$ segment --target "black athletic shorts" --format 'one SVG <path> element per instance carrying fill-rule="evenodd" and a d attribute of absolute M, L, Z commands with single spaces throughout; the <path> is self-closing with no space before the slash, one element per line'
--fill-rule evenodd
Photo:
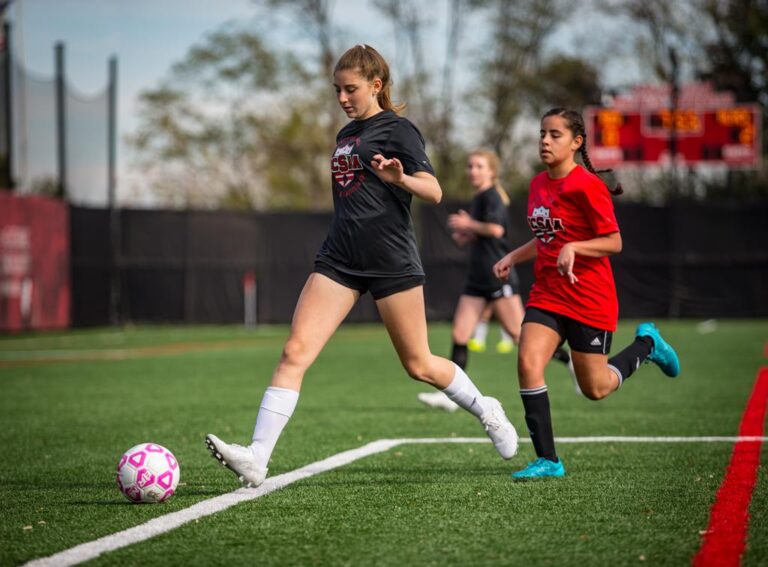
<path fill-rule="evenodd" d="M 538 323 L 546 326 L 556 331 L 561 337 L 561 345 L 567 340 L 570 347 L 573 351 L 586 353 L 609 354 L 611 346 L 613 332 L 592 327 L 569 317 L 535 307 L 528 307 L 526 312 L 523 323 Z"/>
<path fill-rule="evenodd" d="M 511 297 L 519 292 L 520 283 L 516 271 L 513 266 L 510 270 L 507 282 L 503 284 L 490 273 L 487 282 L 483 285 L 479 285 L 476 278 L 470 277 L 466 283 L 462 294 L 475 297 L 482 297 L 488 301 L 492 301 L 506 297 Z"/>
<path fill-rule="evenodd" d="M 510 284 L 499 284 L 498 287 L 493 288 L 474 286 L 468 283 L 461 294 L 474 297 L 481 297 L 488 301 L 494 301 L 506 297 L 512 297 L 514 294 L 514 290 Z"/>
<path fill-rule="evenodd" d="M 425 275 L 414 275 L 390 277 L 359 276 L 345 273 L 322 262 L 315 262 L 314 272 L 324 275 L 345 287 L 359 291 L 361 295 L 369 291 L 375 301 L 402 291 L 423 285 L 425 281 Z"/>

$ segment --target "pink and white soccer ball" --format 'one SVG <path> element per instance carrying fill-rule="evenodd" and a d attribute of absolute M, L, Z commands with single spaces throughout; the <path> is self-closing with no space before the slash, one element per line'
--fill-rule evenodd
<path fill-rule="evenodd" d="M 150 443 L 142 443 L 131 448 L 123 454 L 117 466 L 117 473 L 116 480 L 121 493 L 129 500 L 136 503 L 152 503 L 163 502 L 173 495 L 180 478 L 180 468 L 176 459 L 170 451 L 161 445 Z"/>

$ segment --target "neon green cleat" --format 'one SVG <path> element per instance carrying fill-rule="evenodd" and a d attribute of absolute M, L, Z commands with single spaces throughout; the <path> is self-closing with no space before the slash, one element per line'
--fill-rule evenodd
<path fill-rule="evenodd" d="M 513 341 L 505 340 L 500 340 L 496 345 L 496 351 L 501 354 L 508 354 L 513 351 L 515 346 Z"/>
<path fill-rule="evenodd" d="M 468 341 L 467 347 L 469 351 L 477 353 L 481 353 L 485 352 L 486 348 L 486 344 L 484 341 L 480 341 L 473 338 Z"/>

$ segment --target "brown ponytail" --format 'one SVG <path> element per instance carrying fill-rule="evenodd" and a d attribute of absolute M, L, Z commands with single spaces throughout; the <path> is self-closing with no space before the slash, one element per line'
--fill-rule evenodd
<path fill-rule="evenodd" d="M 393 103 L 391 96 L 392 82 L 389 67 L 385 59 L 372 47 L 366 44 L 358 44 L 345 52 L 338 61 L 334 69 L 334 73 L 341 70 L 354 70 L 371 83 L 376 77 L 381 80 L 382 86 L 377 95 L 377 100 L 381 108 L 385 110 L 391 110 L 399 114 L 407 105 Z"/>
<path fill-rule="evenodd" d="M 602 173 L 612 173 L 612 169 L 595 170 L 588 155 L 587 146 L 587 137 L 583 117 L 577 111 L 560 108 L 554 108 L 545 113 L 542 119 L 551 116 L 560 116 L 565 120 L 566 126 L 570 129 L 574 136 L 581 136 L 583 141 L 578 151 L 587 170 L 598 176 Z M 621 195 L 623 192 L 623 187 L 617 182 L 616 186 L 612 189 L 608 187 L 609 192 L 614 195 Z"/>

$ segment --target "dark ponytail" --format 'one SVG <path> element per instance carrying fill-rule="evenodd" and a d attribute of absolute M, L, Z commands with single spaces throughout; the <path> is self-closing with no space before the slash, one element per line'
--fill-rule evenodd
<path fill-rule="evenodd" d="M 552 116 L 560 116 L 565 120 L 566 126 L 572 133 L 574 137 L 581 136 L 583 141 L 578 151 L 587 170 L 598 176 L 603 173 L 613 173 L 612 169 L 595 170 L 588 155 L 586 130 L 583 118 L 579 112 L 562 108 L 554 108 L 545 113 L 542 119 Z M 617 182 L 616 186 L 612 189 L 606 186 L 611 194 L 620 196 L 623 192 L 622 184 Z"/>

